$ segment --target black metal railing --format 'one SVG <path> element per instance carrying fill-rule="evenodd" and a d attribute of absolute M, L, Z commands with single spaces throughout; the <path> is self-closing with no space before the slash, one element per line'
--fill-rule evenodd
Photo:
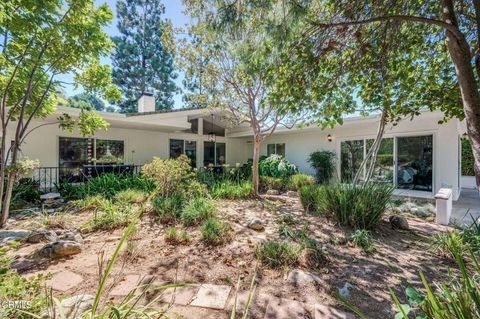
<path fill-rule="evenodd" d="M 90 178 L 108 173 L 119 174 L 136 174 L 140 172 L 141 165 L 83 165 L 85 166 L 75 168 L 65 167 L 42 167 L 35 169 L 31 177 L 38 187 L 42 192 L 51 192 L 56 191 L 58 185 L 62 183 L 81 184 Z"/>

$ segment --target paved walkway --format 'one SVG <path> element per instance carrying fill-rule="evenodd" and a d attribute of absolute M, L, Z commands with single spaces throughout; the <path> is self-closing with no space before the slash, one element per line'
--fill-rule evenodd
<path fill-rule="evenodd" d="M 473 189 L 462 189 L 461 194 L 458 200 L 453 202 L 453 207 L 451 219 L 451 222 L 462 225 L 463 224 L 471 224 L 473 220 L 478 220 L 480 217 L 480 196 L 477 190 Z"/>
<path fill-rule="evenodd" d="M 235 292 L 229 285 L 193 284 L 184 287 L 168 288 L 164 290 L 160 303 L 174 305 L 168 312 L 172 315 L 182 318 L 197 318 L 228 319 L 234 306 Z M 257 293 L 252 303 L 260 307 L 260 316 L 264 319 L 304 319 L 308 318 L 319 319 L 355 319 L 353 315 L 329 306 L 320 304 L 308 304 L 293 300 Z M 62 271 L 53 275 L 49 285 L 55 290 L 64 292 L 83 281 L 82 276 L 70 271 Z M 110 293 L 111 297 L 124 297 L 141 284 L 139 281 L 146 278 L 139 275 L 124 275 Z M 241 314 L 248 299 L 249 291 L 240 291 L 237 297 L 237 314 Z"/>

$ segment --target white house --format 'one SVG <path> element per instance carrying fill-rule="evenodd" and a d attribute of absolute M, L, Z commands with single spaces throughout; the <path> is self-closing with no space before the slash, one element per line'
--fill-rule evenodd
<path fill-rule="evenodd" d="M 197 167 L 216 165 L 244 163 L 252 156 L 252 138 L 250 130 L 245 127 L 228 128 L 219 112 L 212 114 L 212 110 L 198 109 L 175 110 L 164 112 L 154 112 L 153 96 L 144 96 L 139 102 L 139 113 L 131 114 L 105 113 L 99 112 L 110 124 L 108 131 L 100 131 L 90 138 L 83 138 L 77 133 L 69 133 L 60 129 L 55 124 L 58 114 L 67 113 L 74 117 L 79 115 L 79 109 L 59 107 L 57 113 L 32 125 L 53 123 L 39 128 L 29 135 L 21 149 L 23 155 L 40 161 L 42 167 L 51 167 L 50 171 L 44 169 L 44 174 L 55 174 L 54 179 L 61 178 L 62 170 L 72 171 L 88 164 L 116 163 L 140 165 L 150 161 L 154 155 L 163 158 L 175 157 L 183 153 L 190 157 Z M 442 112 L 425 112 L 412 120 L 405 120 L 394 126 L 388 126 L 379 155 L 379 165 L 374 178 L 391 181 L 396 185 L 398 194 L 431 198 L 442 187 L 452 188 L 455 200 L 459 195 L 462 187 L 472 187 L 472 181 L 461 177 L 460 148 L 459 138 L 465 131 L 463 123 L 455 118 L 444 124 L 437 124 L 443 117 Z M 323 130 L 316 126 L 289 129 L 279 128 L 262 146 L 262 154 L 278 153 L 283 155 L 298 167 L 301 172 L 314 173 L 307 160 L 310 153 L 319 150 L 327 150 L 336 152 L 338 175 L 343 176 L 357 167 L 376 133 L 379 117 L 346 118 L 343 125 Z"/>

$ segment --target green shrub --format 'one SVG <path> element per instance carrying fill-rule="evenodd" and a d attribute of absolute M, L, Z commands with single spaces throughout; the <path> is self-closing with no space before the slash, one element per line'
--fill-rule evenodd
<path fill-rule="evenodd" d="M 462 137 L 461 140 L 461 162 L 462 176 L 475 176 L 474 167 L 474 159 L 472 150 L 470 142 L 468 138 L 466 137 Z"/>
<path fill-rule="evenodd" d="M 375 227 L 381 219 L 386 210 L 391 198 L 393 187 L 385 184 L 369 183 L 358 186 L 353 186 L 349 184 L 337 184 L 324 186 L 321 196 L 318 196 L 318 208 L 319 212 L 336 219 L 340 224 L 350 226 L 356 229 L 371 229 Z"/>
<path fill-rule="evenodd" d="M 289 161 L 281 156 L 282 155 L 273 154 L 268 157 L 260 160 L 259 165 L 259 172 L 260 176 L 281 177 L 283 178 L 291 176 L 297 172 L 297 167 L 289 162 Z"/>
<path fill-rule="evenodd" d="M 189 242 L 190 240 L 188 234 L 185 229 L 179 232 L 175 227 L 169 227 L 165 229 L 165 241 L 166 241 L 173 244 L 185 244 Z"/>
<path fill-rule="evenodd" d="M 39 202 L 40 198 L 39 183 L 30 178 L 22 178 L 15 184 L 13 188 L 12 193 L 11 204 L 10 202 L 11 207 L 19 207 L 28 204 L 34 204 Z"/>
<path fill-rule="evenodd" d="M 108 199 L 114 198 L 117 193 L 129 189 L 142 191 L 148 193 L 155 191 L 155 185 L 152 181 L 137 174 L 133 175 L 125 174 L 119 174 L 107 173 L 91 178 L 86 181 L 84 186 L 85 190 L 85 195 L 101 195 Z"/>
<path fill-rule="evenodd" d="M 213 198 L 221 198 L 234 200 L 235 199 L 242 199 L 251 197 L 253 192 L 253 187 L 252 182 L 248 181 L 237 183 L 230 181 L 225 181 L 221 182 L 218 182 L 212 185 L 210 192 Z"/>
<path fill-rule="evenodd" d="M 210 200 L 202 197 L 199 197 L 192 200 L 184 207 L 182 211 L 181 216 L 182 223 L 186 226 L 191 226 L 199 224 L 203 221 L 216 216 L 216 207 L 214 203 Z"/>
<path fill-rule="evenodd" d="M 376 250 L 375 249 L 374 243 L 369 231 L 367 230 L 362 229 L 358 229 L 353 232 L 347 236 L 349 241 L 350 241 L 356 246 L 362 249 L 367 254 L 371 253 Z"/>
<path fill-rule="evenodd" d="M 291 267 L 297 264 L 300 255 L 302 250 L 302 247 L 296 244 L 286 241 L 275 241 L 271 240 L 264 243 L 257 249 L 256 254 L 257 258 L 265 265 L 274 269 Z"/>
<path fill-rule="evenodd" d="M 66 200 L 68 201 L 73 200 L 78 200 L 84 198 L 86 195 L 86 189 L 84 185 L 82 184 L 75 184 L 67 182 L 62 182 L 54 185 L 58 193 L 60 193 L 61 197 Z"/>
<path fill-rule="evenodd" d="M 203 222 L 200 228 L 201 236 L 202 240 L 211 245 L 217 245 L 222 244 L 228 241 L 231 237 L 230 235 L 232 230 L 229 224 L 225 222 L 221 221 L 216 218 L 211 217 Z"/>
<path fill-rule="evenodd" d="M 120 192 L 115 195 L 115 200 L 119 202 L 134 204 L 140 204 L 146 201 L 147 199 L 147 195 L 142 191 L 129 189 Z"/>
<path fill-rule="evenodd" d="M 305 186 L 307 186 L 315 184 L 315 180 L 314 177 L 306 174 L 295 174 L 290 177 L 290 179 L 288 183 L 288 188 L 291 190 L 297 191 L 301 188 Z"/>
<path fill-rule="evenodd" d="M 272 190 L 272 189 L 281 191 L 285 191 L 287 189 L 288 179 L 286 178 L 280 177 L 260 176 L 260 189 L 263 191 Z"/>
<path fill-rule="evenodd" d="M 137 212 L 139 210 L 126 203 L 120 203 L 120 205 L 116 205 L 110 200 L 97 196 L 89 197 L 81 202 L 85 203 L 84 209 L 89 208 L 87 209 L 93 210 L 94 214 L 93 218 L 85 223 L 83 226 L 83 231 L 110 230 L 128 225 Z"/>
<path fill-rule="evenodd" d="M 316 172 L 316 176 L 317 182 L 322 184 L 329 183 L 332 179 L 335 174 L 336 168 L 335 162 L 336 154 L 330 151 L 317 151 L 310 154 L 308 161 L 315 170 Z"/>
<path fill-rule="evenodd" d="M 319 200 L 323 191 L 324 187 L 315 185 L 308 185 L 310 186 L 305 186 L 299 189 L 299 194 L 300 200 L 305 212 L 310 213 L 321 213 L 319 209 Z"/>
<path fill-rule="evenodd" d="M 184 203 L 184 199 L 180 196 L 176 195 L 171 197 L 158 197 L 154 199 L 152 203 L 154 211 L 159 218 L 161 222 L 167 224 L 175 221 L 181 217 L 181 215 Z"/>

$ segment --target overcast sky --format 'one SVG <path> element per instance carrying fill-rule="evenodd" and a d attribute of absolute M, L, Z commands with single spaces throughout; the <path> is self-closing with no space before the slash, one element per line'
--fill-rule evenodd
<path fill-rule="evenodd" d="M 175 28 L 184 27 L 189 21 L 188 17 L 183 14 L 183 6 L 180 0 L 164 0 L 163 2 L 166 8 L 165 17 L 171 19 L 171 20 Z M 112 22 L 109 26 L 105 28 L 105 32 L 112 36 L 118 34 L 117 26 L 116 13 L 116 0 L 96 0 L 97 4 L 107 3 L 111 9 L 114 15 L 114 18 Z M 82 91 L 82 89 L 75 90 L 72 85 L 64 85 L 64 89 L 67 96 L 71 96 Z M 175 108 L 181 108 L 181 94 L 174 96 Z M 72 76 L 68 74 L 59 77 L 59 80 L 70 83 L 72 82 Z M 178 86 L 181 87 L 182 75 L 178 72 L 179 76 L 176 80 Z M 107 64 L 111 64 L 110 56 L 102 60 L 102 63 Z"/>

